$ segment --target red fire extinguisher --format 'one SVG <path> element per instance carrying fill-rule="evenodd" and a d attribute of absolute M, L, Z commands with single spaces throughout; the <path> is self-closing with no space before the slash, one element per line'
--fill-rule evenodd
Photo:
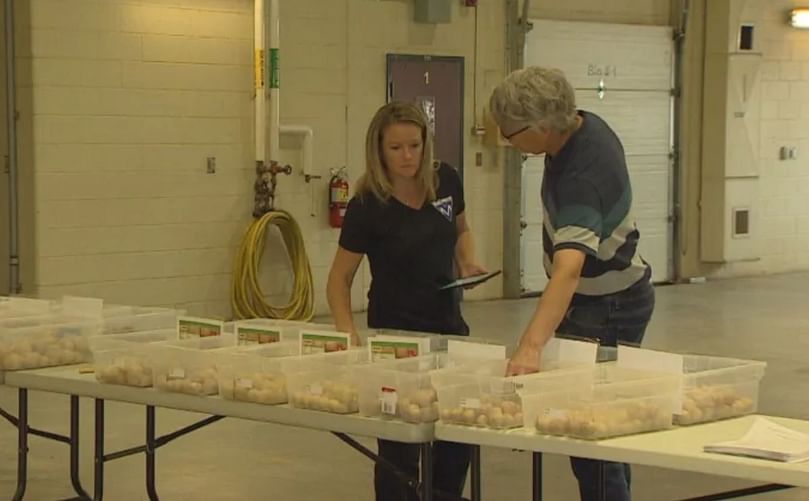
<path fill-rule="evenodd" d="M 341 167 L 339 170 L 331 170 L 332 176 L 329 183 L 329 222 L 332 227 L 339 229 L 342 225 L 346 209 L 349 199 L 349 185 L 345 167 Z"/>

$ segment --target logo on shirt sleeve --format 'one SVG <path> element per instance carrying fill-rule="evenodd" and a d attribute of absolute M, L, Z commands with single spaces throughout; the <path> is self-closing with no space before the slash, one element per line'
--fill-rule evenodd
<path fill-rule="evenodd" d="M 453 200 L 451 196 L 449 196 L 437 200 L 431 203 L 448 221 L 453 222 Z"/>

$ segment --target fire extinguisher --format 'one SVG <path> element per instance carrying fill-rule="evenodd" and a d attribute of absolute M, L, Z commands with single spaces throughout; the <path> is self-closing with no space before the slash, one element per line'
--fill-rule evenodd
<path fill-rule="evenodd" d="M 329 184 L 329 222 L 331 227 L 340 228 L 342 225 L 346 209 L 349 199 L 349 185 L 345 166 L 339 169 L 330 171 L 332 175 Z"/>

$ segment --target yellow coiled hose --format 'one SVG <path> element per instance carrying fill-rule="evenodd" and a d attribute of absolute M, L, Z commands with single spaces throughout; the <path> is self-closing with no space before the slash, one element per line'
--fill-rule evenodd
<path fill-rule="evenodd" d="M 314 295 L 312 274 L 302 234 L 296 221 L 285 211 L 276 210 L 269 212 L 251 223 L 246 232 L 235 261 L 231 300 L 235 318 L 272 318 L 296 320 L 310 320 L 314 312 Z M 267 229 L 271 224 L 278 227 L 290 256 L 294 278 L 293 290 L 288 304 L 280 306 L 269 305 L 266 301 L 259 282 L 258 272 L 265 247 Z"/>

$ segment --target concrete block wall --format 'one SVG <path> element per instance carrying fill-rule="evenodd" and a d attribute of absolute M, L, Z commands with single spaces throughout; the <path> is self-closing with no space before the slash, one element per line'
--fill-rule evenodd
<path fill-rule="evenodd" d="M 786 0 L 752 2 L 748 7 L 757 14 L 757 28 L 758 50 L 762 51 L 761 129 L 759 155 L 759 185 L 760 201 L 759 228 L 752 228 L 759 240 L 760 257 L 757 261 L 729 264 L 717 270 L 714 275 L 724 277 L 755 274 L 767 274 L 809 269 L 809 33 L 789 27 L 785 13 L 795 7 L 802 6 L 801 2 Z M 782 146 L 796 147 L 798 154 L 795 160 L 780 160 L 779 151 Z"/>
<path fill-rule="evenodd" d="M 19 49 L 21 111 L 30 125 L 30 137 L 24 138 L 34 174 L 35 235 L 36 253 L 26 267 L 37 274 L 27 292 L 48 296 L 71 294 L 100 296 L 112 302 L 179 306 L 194 314 L 230 317 L 230 282 L 234 253 L 251 218 L 253 199 L 253 1 L 242 0 L 30 0 L 17 15 L 28 33 Z M 384 101 L 386 53 L 457 55 L 466 57 L 465 132 L 471 129 L 490 91 L 504 74 L 503 6 L 498 0 L 480 1 L 478 60 L 475 66 L 474 10 L 454 5 L 452 24 L 420 25 L 413 23 L 410 2 L 286 0 L 281 2 L 281 122 L 314 128 L 314 172 L 325 178 L 306 184 L 300 174 L 300 139 L 281 136 L 281 160 L 295 166 L 294 176 L 279 178 L 277 207 L 290 211 L 302 227 L 314 275 L 318 313 L 326 313 L 325 280 L 340 232 L 327 226 L 326 203 L 328 169 L 347 165 L 353 182 L 362 173 L 365 129 L 373 113 Z M 480 260 L 493 269 L 502 265 L 499 155 L 471 136 L 466 139 L 466 182 L 469 218 L 475 230 Z M 270 238 L 265 263 L 266 291 L 278 304 L 286 299 L 292 278 L 278 236 Z M 355 307 L 362 308 L 369 279 L 366 266 L 359 274 L 353 293 Z M 469 298 L 500 297 L 500 281 L 492 281 Z M 217 157 L 217 174 L 205 174 L 207 156 Z M 484 165 L 475 166 L 475 153 L 483 151 Z M 472 91 L 473 76 L 478 77 L 477 96 Z"/>

